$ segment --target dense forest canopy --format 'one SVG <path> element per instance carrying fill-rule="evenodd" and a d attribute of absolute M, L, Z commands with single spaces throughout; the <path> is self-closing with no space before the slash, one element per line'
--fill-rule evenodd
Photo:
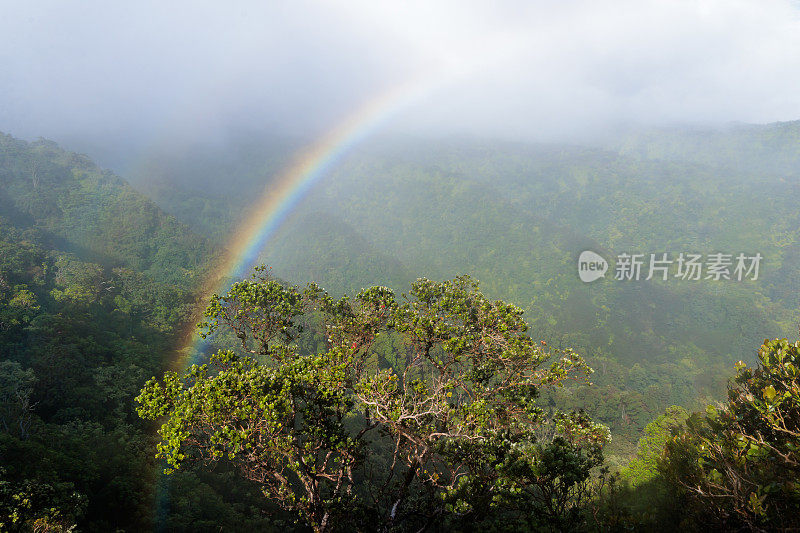
<path fill-rule="evenodd" d="M 606 146 L 541 145 L 501 142 L 458 141 L 422 142 L 405 138 L 387 138 L 361 147 L 315 188 L 281 229 L 260 258 L 280 277 L 297 282 L 316 281 L 334 294 L 353 292 L 374 283 L 401 289 L 421 275 L 443 280 L 466 272 L 478 279 L 486 293 L 522 306 L 538 336 L 552 344 L 576 348 L 596 369 L 595 386 L 563 399 L 585 406 L 613 431 L 611 460 L 626 461 L 645 425 L 671 404 L 695 409 L 708 399 L 721 397 L 735 361 L 752 359 L 753 349 L 764 338 L 792 335 L 800 318 L 797 280 L 800 267 L 800 226 L 795 207 L 800 150 L 794 142 L 800 122 L 714 130 L 645 130 L 610 136 Z M 260 158 L 255 139 L 237 139 L 227 151 L 240 157 L 235 164 L 211 151 L 193 150 L 190 157 L 159 155 L 152 160 L 180 176 L 170 198 L 179 197 L 180 183 L 192 183 L 178 203 L 160 195 L 142 174 L 132 182 L 178 216 L 201 200 L 228 214 L 212 220 L 234 229 L 244 206 L 264 191 L 264 179 L 243 179 L 274 163 L 275 156 L 268 148 Z M 581 283 L 574 271 L 578 255 L 588 248 L 605 254 L 709 251 L 762 253 L 760 280 L 741 283 L 698 281 Z M 237 174 L 237 194 L 227 201 L 198 191 L 204 181 L 212 185 L 228 174 Z M 749 165 L 735 163 L 746 143 Z M 208 171 L 197 170 L 196 154 L 202 152 Z M 679 141 L 705 147 L 678 151 Z M 245 172 L 240 161 L 251 162 Z"/>
<path fill-rule="evenodd" d="M 0 533 L 244 532 L 323 533 L 800 532 L 800 0 L 606 1 L 448 0 L 136 1 L 0 0 Z"/>
<path fill-rule="evenodd" d="M 293 212 L 259 259 L 272 267 L 270 276 L 244 280 L 210 302 L 199 292 L 249 205 L 271 189 L 268 177 L 288 159 L 293 142 L 246 139 L 218 150 L 156 155 L 124 179 L 51 142 L 0 137 L 0 524 L 10 530 L 171 530 L 335 529 L 335 515 L 342 530 L 381 523 L 391 529 L 492 527 L 500 529 L 646 529 L 665 521 L 690 527 L 776 529 L 797 526 L 797 345 L 765 338 L 792 338 L 800 320 L 800 213 L 796 210 L 800 122 L 714 130 L 650 130 L 625 133 L 600 146 L 538 145 L 473 140 L 429 142 L 393 138 L 366 144 L 340 163 Z M 764 256 L 758 281 L 579 281 L 577 255 L 585 249 L 603 253 L 745 252 Z M 207 325 L 216 324 L 200 367 L 161 377 L 192 316 L 210 303 Z M 518 381 L 519 394 L 478 402 L 474 386 L 508 371 L 504 353 L 512 335 L 538 381 Z M 435 399 L 443 410 L 414 428 L 369 406 L 408 392 Z M 296 428 L 282 419 L 265 434 L 258 394 L 283 407 L 299 400 L 303 410 Z M 309 471 L 292 464 L 305 442 L 351 462 Z M 544 365 L 544 356 L 561 353 L 589 379 L 563 382 L 565 369 Z M 501 422 L 515 408 L 527 413 L 526 423 L 503 435 Z M 462 366 L 442 379 L 434 371 L 448 353 Z M 284 314 L 280 333 L 270 330 L 262 312 L 275 308 Z M 488 368 L 459 358 L 491 353 L 500 357 Z M 254 479 L 283 469 L 289 476 L 272 486 Z M 246 326 L 226 310 L 258 308 Z M 480 445 L 468 447 L 453 427 L 467 428 Z M 480 325 L 489 340 L 481 349 L 468 329 Z M 266 437 L 286 439 L 286 448 L 264 447 Z M 426 353 L 422 322 L 436 332 Z M 323 287 L 305 293 L 292 284 L 309 282 Z M 196 423 L 198 415 L 214 420 L 195 435 Z M 254 424 L 231 432 L 245 417 Z M 350 481 L 326 486 L 338 474 Z M 379 321 L 370 305 L 384 305 Z M 406 377 L 392 390 L 391 375 Z M 514 456 L 509 443 L 528 450 Z M 471 473 L 461 482 L 459 464 Z M 481 281 L 478 289 L 462 273 Z"/>

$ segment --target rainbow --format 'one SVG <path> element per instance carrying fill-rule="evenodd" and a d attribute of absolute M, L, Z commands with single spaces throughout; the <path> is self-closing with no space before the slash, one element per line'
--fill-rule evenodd
<path fill-rule="evenodd" d="M 437 87 L 444 80 L 440 78 L 436 84 L 428 77 L 396 87 L 367 102 L 345 118 L 339 125 L 303 151 L 273 180 L 273 184 L 249 212 L 244 221 L 235 231 L 232 243 L 202 285 L 200 292 L 203 302 L 207 302 L 212 295 L 225 292 L 232 280 L 240 279 L 248 275 L 268 241 L 316 183 L 333 169 L 350 150 L 396 113 Z M 196 325 L 200 320 L 205 305 L 201 305 L 195 314 L 181 337 L 180 347 L 168 358 L 167 367 L 175 371 L 182 371 L 189 365 L 197 362 L 207 346 Z M 155 499 L 155 530 L 164 531 L 170 503 L 169 489 L 166 476 L 156 474 Z"/>
<path fill-rule="evenodd" d="M 392 88 L 365 103 L 345 118 L 340 124 L 303 151 L 273 180 L 273 184 L 249 212 L 244 221 L 235 231 L 232 243 L 202 285 L 201 295 L 205 303 L 214 295 L 225 292 L 232 280 L 240 279 L 249 274 L 264 247 L 295 208 L 319 180 L 330 172 L 352 148 L 374 132 L 377 128 L 397 113 L 422 98 L 474 71 L 508 52 L 514 43 L 505 37 L 498 42 L 502 47 L 485 45 L 482 49 L 495 51 L 478 59 L 470 66 L 462 65 L 457 68 L 444 69 L 441 65 L 435 72 L 428 71 L 406 83 Z M 169 359 L 168 366 L 179 372 L 198 360 L 206 346 L 195 325 L 201 317 L 204 306 L 200 307 L 181 339 L 180 346 Z M 159 476 L 155 492 L 156 500 L 156 530 L 163 530 L 169 505 L 169 489 L 166 482 L 166 476 Z"/>
<path fill-rule="evenodd" d="M 434 88 L 434 84 L 415 81 L 391 89 L 361 106 L 340 124 L 302 152 L 272 181 L 273 185 L 249 212 L 244 221 L 235 231 L 233 241 L 218 264 L 202 285 L 201 294 L 204 302 L 208 301 L 212 295 L 224 292 L 231 280 L 240 279 L 247 276 L 267 243 L 295 208 L 321 178 L 329 173 L 353 147 L 370 135 L 382 124 L 400 110 L 411 104 Z M 172 356 L 168 366 L 174 370 L 180 370 L 197 361 L 205 346 L 205 342 L 200 336 L 195 325 L 199 320 L 203 309 L 199 309 L 186 332 L 182 336 L 181 346 Z"/>

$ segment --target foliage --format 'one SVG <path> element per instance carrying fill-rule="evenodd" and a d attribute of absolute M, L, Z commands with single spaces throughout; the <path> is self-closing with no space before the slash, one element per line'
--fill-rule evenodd
<path fill-rule="evenodd" d="M 55 487 L 45 483 L 26 481 L 20 484 L 15 484 L 5 479 L 4 471 L 0 468 L 0 531 L 30 531 L 46 533 L 67 533 L 75 531 L 76 520 L 85 510 L 85 499 L 71 488 L 71 484 Z"/>
<path fill-rule="evenodd" d="M 205 266 L 207 260 L 215 254 L 215 249 L 173 218 L 160 211 L 156 205 L 111 172 L 98 168 L 87 156 L 64 151 L 52 142 L 43 140 L 28 143 L 0 133 L 0 215 L 6 216 L 17 227 L 34 227 L 43 231 L 53 247 L 82 256 L 89 261 L 107 266 L 123 266 L 141 272 L 145 272 L 158 279 L 186 286 Z"/>
<path fill-rule="evenodd" d="M 366 144 L 343 160 L 294 210 L 259 258 L 274 267 L 276 274 L 290 281 L 316 280 L 332 294 L 353 293 L 376 282 L 399 290 L 422 273 L 441 280 L 466 271 L 480 279 L 484 293 L 520 305 L 538 338 L 553 346 L 573 346 L 595 370 L 593 387 L 566 387 L 555 392 L 552 399 L 563 409 L 585 408 L 594 419 L 610 427 L 615 438 L 606 455 L 619 468 L 636 452 L 636 443 L 644 427 L 672 404 L 691 410 L 723 395 L 733 362 L 751 357 L 752 346 L 764 337 L 787 336 L 800 318 L 800 233 L 795 219 L 798 176 L 795 143 L 798 122 L 701 133 L 683 129 L 663 132 L 633 132 L 623 139 L 608 139 L 609 148 L 459 140 L 421 142 L 399 139 Z M 234 231 L 239 214 L 263 194 L 275 161 L 274 142 L 263 140 L 264 154 L 252 149 L 260 139 L 252 137 L 198 153 L 163 155 L 147 167 L 150 173 L 180 177 L 150 191 L 167 211 L 182 214 L 206 235 L 219 235 L 220 224 Z M 619 252 L 758 251 L 766 257 L 760 280 L 752 283 L 681 282 L 616 283 L 605 280 L 583 285 L 575 274 L 575 259 L 586 248 L 610 257 Z M 220 192 L 220 175 L 235 174 L 235 186 Z"/>
<path fill-rule="evenodd" d="M 764 342 L 758 353 L 758 366 L 750 367 L 741 362 L 737 364 L 737 373 L 729 391 L 727 404 L 720 408 L 710 406 L 705 416 L 695 416 L 689 419 L 687 432 L 681 434 L 667 445 L 664 471 L 697 502 L 699 516 L 730 530 L 743 527 L 753 530 L 792 530 L 800 526 L 797 512 L 800 507 L 800 391 L 800 344 L 781 339 Z"/>
<path fill-rule="evenodd" d="M 193 459 L 212 463 L 224 458 L 235 461 L 247 478 L 259 484 L 267 497 L 298 515 L 316 531 L 382 525 L 390 529 L 415 529 L 447 521 L 488 520 L 494 512 L 515 513 L 515 520 L 573 528 L 582 519 L 580 505 L 587 496 L 590 470 L 601 463 L 606 430 L 581 413 L 545 409 L 536 401 L 540 391 L 586 376 L 590 369 L 572 350 L 550 351 L 530 338 L 519 307 L 487 299 L 467 276 L 440 283 L 419 279 L 399 302 L 386 287 L 373 287 L 335 301 L 312 284 L 304 291 L 283 285 L 259 271 L 251 280 L 236 283 L 227 295 L 214 297 L 206 312 L 208 334 L 229 326 L 247 351 L 263 361 L 220 350 L 210 364 L 194 366 L 182 377 L 173 372 L 149 381 L 138 398 L 140 415 L 153 420 L 165 416 L 158 451 L 174 469 Z M 302 353 L 292 341 L 301 333 L 295 320 L 313 310 L 328 339 L 323 352 Z M 375 341 L 387 335 L 400 335 L 403 365 L 395 369 Z"/>
<path fill-rule="evenodd" d="M 724 407 L 690 417 L 684 431 L 685 409 L 694 409 L 722 395 L 732 361 L 747 359 L 762 336 L 784 336 L 796 324 L 800 307 L 800 232 L 796 217 L 799 122 L 715 131 L 638 131 L 606 143 L 608 149 L 463 141 L 375 143 L 344 159 L 284 223 L 263 255 L 286 280 L 316 279 L 335 296 L 377 283 L 403 288 L 420 272 L 443 279 L 465 270 L 480 276 L 485 294 L 520 305 L 532 327 L 540 352 L 567 355 L 566 345 L 578 349 L 597 372 L 590 387 L 581 380 L 535 389 L 538 431 L 497 435 L 466 415 L 483 412 L 502 420 L 504 401 L 519 406 L 520 398 L 489 398 L 462 414 L 449 403 L 475 388 L 441 389 L 454 374 L 437 374 L 446 341 L 438 338 L 427 357 L 406 324 L 429 320 L 454 338 L 470 335 L 450 322 L 459 312 L 442 304 L 431 312 L 412 295 L 387 306 L 391 315 L 375 323 L 358 297 L 340 304 L 317 290 L 301 293 L 281 283 L 257 288 L 252 282 L 220 299 L 206 323 L 218 325 L 208 340 L 225 348 L 201 379 L 240 400 L 252 383 L 266 384 L 250 396 L 270 393 L 278 410 L 297 397 L 296 426 L 308 442 L 352 459 L 350 495 L 332 499 L 329 481 L 321 493 L 332 513 L 365 530 L 384 525 L 398 499 L 397 529 L 422 527 L 431 516 L 445 528 L 507 530 L 568 528 L 577 523 L 600 530 L 656 529 L 660 527 L 778 529 L 793 526 L 795 441 L 785 431 L 796 418 L 792 383 L 782 370 L 796 365 L 793 345 L 770 346 L 785 359 L 782 367 L 770 357 L 732 390 L 741 391 Z M 192 292 L 217 250 L 110 172 L 45 140 L 27 143 L 2 134 L 0 138 L 0 439 L 2 519 L 17 516 L 18 529 L 146 530 L 156 523 L 168 531 L 304 529 L 301 521 L 261 496 L 240 474 L 246 451 L 214 458 L 214 469 L 189 468 L 193 454 L 170 476 L 155 483 L 152 426 L 134 416 L 134 398 L 147 377 L 158 373 L 197 302 Z M 153 200 L 210 239 L 222 243 L 295 146 L 251 137 L 224 148 L 167 155 L 141 166 Z M 606 253 L 705 250 L 762 252 L 766 264 L 757 284 L 578 282 L 573 260 L 584 248 Z M 559 434 L 559 415 L 583 410 L 614 433 L 603 472 L 586 478 L 587 468 L 600 460 L 592 447 Z M 375 326 L 375 338 L 354 348 L 348 334 Z M 412 413 L 416 404 L 430 417 L 418 423 L 379 415 Z M 480 447 L 450 434 L 463 429 L 484 431 Z M 443 437 L 430 444 L 434 420 L 447 414 Z M 430 462 L 416 469 L 404 497 L 405 476 L 421 453 Z M 287 304 L 271 316 L 256 308 L 277 298 Z M 267 320 L 285 324 L 278 333 L 250 328 Z M 218 363 L 243 365 L 222 382 Z M 292 494 L 303 494 L 297 474 L 290 474 Z M 330 434 L 313 431 L 325 415 Z M 345 388 L 322 387 L 342 379 L 353 383 Z M 182 375 L 177 384 L 189 391 L 195 385 Z M 473 361 L 463 353 L 454 373 Z M 459 471 L 464 485 L 445 485 Z M 458 460 L 472 469 L 458 471 L 450 465 Z M 232 313 L 241 302 L 250 315 Z M 352 437 L 375 423 L 355 444 Z M 582 415 L 568 424 L 589 424 Z"/>
<path fill-rule="evenodd" d="M 689 414 L 686 410 L 678 406 L 671 406 L 661 415 L 647 425 L 642 436 L 639 440 L 636 454 L 623 472 L 624 478 L 635 487 L 645 484 L 659 475 L 659 464 L 665 447 L 675 433 L 684 427 Z"/>
<path fill-rule="evenodd" d="M 0 458 L 3 468 L 0 492 L 0 530 L 67 531 L 74 526 L 82 531 L 145 530 L 152 526 L 154 460 L 148 452 L 152 439 L 150 428 L 135 416 L 133 399 L 147 377 L 161 369 L 163 358 L 194 307 L 193 276 L 201 274 L 201 263 L 214 254 L 208 246 L 118 178 L 97 168 L 84 156 L 70 154 L 45 141 L 28 143 L 0 134 Z"/>

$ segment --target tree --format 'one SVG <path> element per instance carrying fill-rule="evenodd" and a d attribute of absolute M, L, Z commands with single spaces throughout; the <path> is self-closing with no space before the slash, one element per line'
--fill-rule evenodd
<path fill-rule="evenodd" d="M 85 511 L 86 503 L 85 498 L 74 490 L 71 484 L 65 483 L 54 485 L 36 480 L 26 480 L 20 483 L 16 483 L 8 479 L 4 468 L 0 468 L 0 530 L 12 532 L 67 533 L 75 531 L 77 518 Z"/>
<path fill-rule="evenodd" d="M 764 342 L 758 353 L 758 366 L 752 369 L 742 362 L 736 363 L 737 374 L 728 390 L 728 403 L 720 408 L 709 407 L 705 416 L 694 415 L 688 419 L 688 431 L 677 436 L 667 445 L 663 471 L 695 499 L 700 514 L 730 530 L 745 527 L 752 530 L 796 530 L 800 525 L 800 417 L 800 342 L 790 343 L 785 339 Z"/>
<path fill-rule="evenodd" d="M 659 463 L 664 450 L 665 446 L 678 430 L 682 429 L 685 424 L 689 414 L 685 409 L 679 406 L 669 406 L 664 413 L 651 422 L 645 427 L 643 436 L 639 440 L 636 455 L 623 471 L 625 479 L 635 486 L 649 482 L 659 475 Z"/>
<path fill-rule="evenodd" d="M 33 412 L 35 405 L 31 400 L 31 396 L 36 378 L 32 370 L 23 370 L 19 363 L 10 361 L 0 361 L 0 430 L 13 434 L 24 440 L 28 438 L 30 427 L 33 421 Z"/>
<path fill-rule="evenodd" d="M 231 461 L 271 499 L 319 532 L 358 526 L 390 530 L 422 529 L 449 521 L 474 520 L 502 513 L 509 519 L 530 523 L 543 519 L 558 528 L 580 521 L 580 504 L 587 496 L 591 469 L 600 464 L 608 432 L 581 413 L 542 408 L 536 400 L 542 389 L 561 386 L 570 379 L 586 380 L 590 369 L 572 350 L 552 351 L 529 337 L 521 309 L 501 301 L 490 301 L 480 292 L 477 283 L 466 276 L 439 283 L 420 278 L 400 300 L 386 287 L 371 287 L 351 298 L 332 299 L 312 283 L 304 291 L 283 285 L 259 268 L 253 278 L 234 284 L 226 295 L 213 297 L 201 325 L 208 336 L 231 330 L 241 342 L 241 350 L 219 350 L 208 364 L 194 365 L 182 376 L 168 371 L 161 382 L 151 378 L 137 399 L 141 417 L 163 420 L 158 453 L 175 469 L 187 462 Z M 314 333 L 324 335 L 323 351 L 299 350 L 300 338 Z"/>

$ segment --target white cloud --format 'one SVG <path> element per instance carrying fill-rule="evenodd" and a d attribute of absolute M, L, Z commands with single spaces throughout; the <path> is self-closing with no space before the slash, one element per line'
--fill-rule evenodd
<path fill-rule="evenodd" d="M 367 97 L 422 72 L 458 73 L 450 82 L 397 120 L 404 129 L 531 137 L 570 134 L 611 122 L 670 122 L 741 121 L 760 122 L 800 119 L 800 24 L 796 4 L 779 0 L 512 2 L 378 2 L 374 0 L 306 2 L 43 2 L 7 1 L 0 5 L 0 129 L 25 136 L 102 135 L 129 131 L 141 136 L 207 135 L 226 126 L 241 124 L 301 133 L 327 126 Z"/>

